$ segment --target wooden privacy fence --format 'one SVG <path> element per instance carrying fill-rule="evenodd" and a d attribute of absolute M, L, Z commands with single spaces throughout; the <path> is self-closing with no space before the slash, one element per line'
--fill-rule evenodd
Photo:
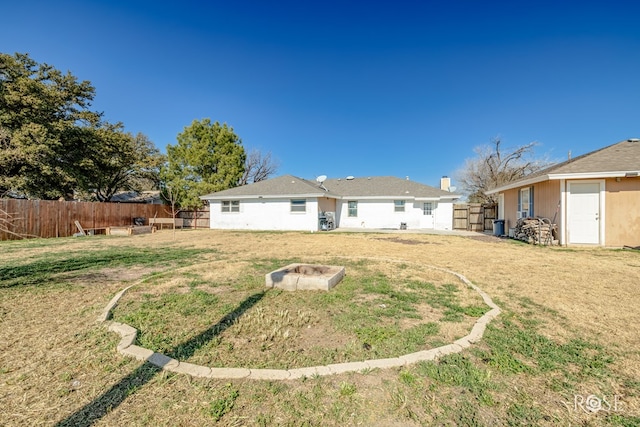
<path fill-rule="evenodd" d="M 179 212 L 177 216 L 184 220 L 184 227 L 191 228 L 210 228 L 210 207 L 206 205 L 202 210 L 194 211 L 190 211 L 184 210 Z"/>
<path fill-rule="evenodd" d="M 454 204 L 453 215 L 453 230 L 465 230 L 470 231 L 483 232 L 486 230 L 493 230 L 493 222 L 497 217 L 497 205 L 485 205 L 478 203 L 471 203 L 467 204 Z"/>
<path fill-rule="evenodd" d="M 47 238 L 54 237 L 66 237 L 71 236 L 78 231 L 74 221 L 78 221 L 86 229 L 114 226 L 125 226 L 132 225 L 134 218 L 145 218 L 145 225 L 152 217 L 165 218 L 170 216 L 163 205 L 151 204 L 122 203 L 74 202 L 13 199 L 0 199 L 0 240 L 10 240 L 18 238 L 4 230 L 5 229 L 22 236 Z"/>

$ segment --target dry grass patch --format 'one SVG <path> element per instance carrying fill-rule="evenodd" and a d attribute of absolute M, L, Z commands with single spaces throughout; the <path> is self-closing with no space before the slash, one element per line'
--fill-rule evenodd
<path fill-rule="evenodd" d="M 38 425 L 200 425 L 305 425 L 550 425 L 629 426 L 640 425 L 640 338 L 634 325 L 640 324 L 640 256 L 639 252 L 602 249 L 541 248 L 510 242 L 449 236 L 376 234 L 215 232 L 202 230 L 177 232 L 175 241 L 170 231 L 127 238 L 100 237 L 0 243 L 0 424 L 9 426 Z M 387 278 L 392 290 L 409 283 L 432 280 L 431 272 L 420 266 L 433 265 L 462 273 L 494 298 L 505 310 L 492 324 L 481 342 L 470 349 L 435 363 L 421 363 L 403 368 L 281 382 L 197 379 L 164 373 L 117 354 L 115 347 L 119 337 L 96 325 L 95 320 L 113 294 L 139 277 L 144 282 L 125 298 L 125 302 L 143 301 L 146 292 L 151 300 L 169 295 L 192 296 L 220 307 L 219 315 L 192 327 L 184 342 L 221 321 L 249 298 L 263 291 L 263 274 L 290 260 L 346 262 L 348 278 L 355 282 L 376 273 Z M 326 349 L 334 345 L 316 325 L 336 328 L 336 348 L 347 348 L 356 332 L 341 330 L 327 321 L 345 315 L 328 303 L 332 316 L 310 315 L 310 327 L 297 329 L 301 342 Z M 619 397 L 619 410 L 588 413 L 574 406 L 574 396 Z M 365 313 L 381 314 L 384 294 L 372 292 L 359 296 L 354 290 L 353 299 Z M 310 310 L 304 305 L 264 305 L 263 312 L 273 320 L 288 309 L 292 332 L 298 315 Z M 268 301 L 279 304 L 294 296 L 282 297 L 268 293 L 236 318 L 248 330 L 259 306 Z M 225 350 L 227 358 L 249 345 L 242 329 L 236 336 L 232 325 L 221 336 L 237 350 Z M 458 335 L 454 327 L 465 323 L 439 320 L 439 338 Z M 379 317 L 383 321 L 410 328 L 414 318 Z M 189 356 L 193 360 L 212 356 L 204 344 Z M 427 303 L 414 311 L 425 321 L 431 321 Z M 461 307 L 474 305 L 459 293 L 456 301 Z M 300 356 L 291 356 L 287 363 L 300 363 Z M 123 270 L 138 272 L 130 276 L 117 274 Z M 448 283 L 435 277 L 434 283 L 444 286 Z M 348 264 L 360 264 L 361 274 Z M 342 354 L 321 356 L 338 360 Z M 445 306 L 433 309 L 444 316 Z M 212 347 L 217 334 L 205 342 Z"/>
<path fill-rule="evenodd" d="M 135 288 L 123 298 L 114 313 L 115 320 L 132 325 L 140 331 L 139 344 L 155 351 L 197 364 L 220 367 L 281 368 L 286 369 L 397 356 L 432 347 L 434 343 L 448 342 L 467 334 L 476 319 L 488 310 L 478 295 L 450 274 L 409 264 L 363 259 L 352 261 L 332 259 L 329 263 L 347 263 L 347 277 L 335 288 L 328 292 L 316 291 L 289 292 L 276 289 L 265 290 L 264 275 L 276 267 L 289 264 L 292 260 L 265 259 L 248 262 L 230 262 L 223 275 L 203 274 L 217 269 L 220 263 L 196 265 L 197 269 L 181 270 L 158 276 Z"/>

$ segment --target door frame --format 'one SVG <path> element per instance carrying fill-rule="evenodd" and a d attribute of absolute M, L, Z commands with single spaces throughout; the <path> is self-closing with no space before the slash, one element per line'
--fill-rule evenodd
<path fill-rule="evenodd" d="M 599 184 L 598 199 L 599 206 L 598 243 L 596 244 L 601 246 L 605 244 L 605 226 L 606 222 L 605 199 L 605 179 L 590 179 L 588 180 L 566 180 L 563 186 L 565 190 L 562 198 L 565 202 L 562 211 L 562 221 L 564 232 L 561 233 L 564 241 L 560 244 L 571 244 L 569 241 L 569 215 L 571 212 L 570 200 L 571 190 L 571 184 Z"/>

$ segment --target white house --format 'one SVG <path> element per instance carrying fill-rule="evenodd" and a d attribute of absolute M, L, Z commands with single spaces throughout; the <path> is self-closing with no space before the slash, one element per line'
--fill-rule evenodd
<path fill-rule="evenodd" d="M 453 219 L 453 202 L 460 196 L 447 191 L 405 179 L 393 177 L 376 177 L 329 179 L 320 182 L 307 180 L 289 175 L 279 177 L 202 196 L 210 205 L 210 228 L 215 229 L 281 230 L 311 230 L 315 231 L 336 228 L 397 229 L 401 228 L 451 230 Z M 443 184 L 448 189 L 448 178 L 443 178 Z"/>

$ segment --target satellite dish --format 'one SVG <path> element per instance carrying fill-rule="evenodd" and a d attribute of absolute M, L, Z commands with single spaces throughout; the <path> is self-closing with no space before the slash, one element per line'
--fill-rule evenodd
<path fill-rule="evenodd" d="M 318 182 L 321 184 L 327 179 L 327 176 L 325 175 L 321 175 L 317 177 L 316 180 Z"/>

